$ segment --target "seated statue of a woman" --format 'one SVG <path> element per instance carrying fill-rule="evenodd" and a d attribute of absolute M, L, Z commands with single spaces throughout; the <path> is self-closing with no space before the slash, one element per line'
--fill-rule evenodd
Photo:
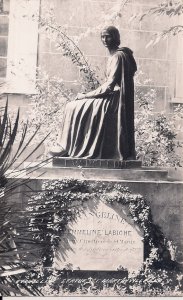
<path fill-rule="evenodd" d="M 133 52 L 128 48 L 124 47 L 120 48 L 120 35 L 118 29 L 112 25 L 104 29 L 101 34 L 101 39 L 104 45 L 109 50 L 109 57 L 107 65 L 106 81 L 95 90 L 84 94 L 79 93 L 74 101 L 72 101 L 66 105 L 62 131 L 58 140 L 58 148 L 49 152 L 52 156 L 80 158 L 105 159 L 126 160 L 135 159 L 134 117 L 134 83 L 133 79 L 135 71 L 137 70 L 135 61 L 133 57 Z"/>

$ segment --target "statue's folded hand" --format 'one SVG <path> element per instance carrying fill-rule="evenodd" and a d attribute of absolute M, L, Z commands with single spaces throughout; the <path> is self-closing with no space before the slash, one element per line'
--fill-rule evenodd
<path fill-rule="evenodd" d="M 78 93 L 75 99 L 76 100 L 81 100 L 87 97 L 86 96 L 86 95 L 82 93 Z"/>

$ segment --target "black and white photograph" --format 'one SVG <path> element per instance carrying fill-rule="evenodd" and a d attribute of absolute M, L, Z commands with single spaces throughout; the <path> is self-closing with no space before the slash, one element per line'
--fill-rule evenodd
<path fill-rule="evenodd" d="M 30 297 L 37 299 L 67 297 L 183 297 L 183 101 L 183 0 L 0 0 L 0 296 L 4 299 L 24 299 Z"/>

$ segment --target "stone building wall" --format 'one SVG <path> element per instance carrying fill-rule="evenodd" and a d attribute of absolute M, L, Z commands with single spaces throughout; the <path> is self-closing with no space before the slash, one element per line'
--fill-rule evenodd
<path fill-rule="evenodd" d="M 0 0 L 0 82 L 1 82 L 5 79 L 6 75 L 7 57 L 8 39 L 8 27 L 9 17 L 8 19 L 9 11 L 9 0 Z"/>

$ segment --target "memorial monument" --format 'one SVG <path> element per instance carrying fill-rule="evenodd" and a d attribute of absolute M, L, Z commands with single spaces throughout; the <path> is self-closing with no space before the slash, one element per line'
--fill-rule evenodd
<path fill-rule="evenodd" d="M 113 26 L 110 26 L 103 29 L 101 33 L 101 39 L 104 45 L 109 50 L 109 57 L 107 67 L 107 77 L 105 82 L 95 90 L 85 94 L 78 94 L 75 100 L 67 104 L 64 117 L 63 128 L 58 140 L 58 148 L 49 152 L 53 157 L 53 165 L 63 167 L 73 167 L 119 169 L 127 167 L 126 161 L 134 161 L 135 163 L 129 163 L 129 167 L 137 167 L 141 165 L 140 162 L 135 162 L 134 112 L 134 86 L 133 77 L 137 69 L 135 61 L 133 57 L 133 52 L 127 48 L 120 48 L 120 37 L 118 29 Z M 93 212 L 89 209 L 80 215 L 75 224 L 70 224 L 62 237 L 61 244 L 64 239 L 70 241 L 70 248 L 63 253 L 63 247 L 56 265 L 63 268 L 65 263 L 71 263 L 75 269 L 112 271 L 117 270 L 120 265 L 129 270 L 138 270 L 141 266 L 143 262 L 143 245 L 142 238 L 143 234 L 139 234 L 128 216 L 124 216 L 121 205 L 115 210 L 98 199 L 97 209 Z M 90 205 L 92 208 L 92 200 Z"/>
<path fill-rule="evenodd" d="M 95 189 L 107 186 L 108 182 L 113 185 L 117 183 L 124 187 L 127 181 L 137 190 L 145 186 L 149 189 L 149 179 L 153 182 L 152 188 L 156 181 L 167 181 L 167 170 L 146 169 L 141 167 L 141 162 L 136 160 L 134 130 L 134 86 L 133 77 L 137 69 L 132 51 L 124 47 L 120 48 L 120 39 L 119 32 L 114 26 L 109 26 L 102 31 L 101 38 L 104 45 L 109 51 L 109 58 L 107 66 L 107 77 L 105 82 L 95 90 L 84 94 L 79 93 L 74 101 L 69 102 L 66 106 L 62 129 L 57 142 L 57 147 L 49 152 L 52 158 L 52 164 L 49 170 L 49 176 L 43 173 L 42 178 L 52 179 L 85 180 L 88 187 L 94 181 L 96 185 Z M 128 202 L 121 190 L 119 200 L 114 191 L 110 190 L 112 202 L 103 201 L 104 194 L 100 193 L 97 195 L 92 192 L 93 198 L 89 197 L 90 189 L 88 188 L 85 201 L 76 206 L 77 216 L 72 216 L 62 224 L 64 228 L 59 234 L 59 244 L 54 254 L 53 267 L 63 273 L 67 280 L 69 275 L 78 277 L 78 272 L 84 272 L 87 278 L 88 274 L 99 277 L 99 272 L 105 272 L 105 279 L 111 271 L 121 278 L 122 274 L 118 270 L 125 272 L 126 276 L 131 271 L 138 271 L 144 267 L 144 261 L 153 251 L 157 251 L 158 261 L 152 262 L 165 267 L 168 262 L 174 268 L 169 250 L 167 248 L 167 241 L 159 227 L 153 224 L 151 210 L 145 200 L 136 196 Z M 58 199 L 64 202 L 63 206 L 70 205 L 65 215 L 72 210 L 81 195 L 74 192 L 75 181 L 71 187 L 72 198 L 64 196 L 64 191 L 58 192 Z M 156 191 L 155 196 L 160 192 Z"/>

